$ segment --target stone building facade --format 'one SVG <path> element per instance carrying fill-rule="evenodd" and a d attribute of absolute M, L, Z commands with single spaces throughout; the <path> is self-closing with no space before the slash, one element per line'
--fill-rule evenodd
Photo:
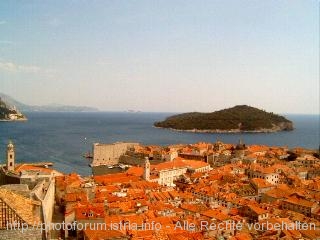
<path fill-rule="evenodd" d="M 106 165 L 111 165 L 118 164 L 121 156 L 125 154 L 127 150 L 135 145 L 138 145 L 138 143 L 130 143 L 118 142 L 116 143 L 109 144 L 95 143 L 93 145 L 93 159 L 92 164 L 93 166 Z"/>
<path fill-rule="evenodd" d="M 156 165 L 150 165 L 149 161 L 146 157 L 144 168 L 144 172 L 143 175 L 145 180 L 153 182 L 156 182 L 161 185 L 166 186 L 175 186 L 174 182 L 178 177 L 187 173 L 187 171 L 192 172 L 206 172 L 210 170 L 210 166 L 208 163 L 196 160 L 187 160 L 179 158 L 174 159 L 173 161 L 161 163 Z"/>
<path fill-rule="evenodd" d="M 264 172 L 259 170 L 247 169 L 246 172 L 249 178 L 258 178 L 266 180 L 269 183 L 273 184 L 277 184 L 279 183 L 279 179 L 280 175 L 277 173 Z"/>

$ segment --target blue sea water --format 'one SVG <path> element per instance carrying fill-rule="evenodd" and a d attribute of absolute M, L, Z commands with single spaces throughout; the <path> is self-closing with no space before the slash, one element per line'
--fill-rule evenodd
<path fill-rule="evenodd" d="M 212 142 L 219 140 L 228 143 L 237 143 L 240 138 L 247 144 L 264 144 L 272 146 L 283 146 L 294 147 L 299 146 L 312 149 L 318 149 L 320 141 L 319 119 L 319 115 L 286 115 L 286 117 L 294 122 L 295 129 L 289 132 L 267 133 L 239 133 L 235 134 L 197 133 L 180 132 L 163 129 L 154 128 L 152 123 L 163 119 L 173 113 L 119 113 L 109 112 L 87 113 L 47 113 L 34 112 L 27 113 L 28 121 L 24 122 L 0 122 L 0 162 L 5 162 L 5 149 L 9 139 L 13 140 L 16 146 L 16 156 L 17 162 L 33 162 L 46 161 L 53 162 L 56 169 L 65 173 L 76 172 L 82 175 L 91 175 L 91 169 L 88 165 L 89 161 L 82 157 L 84 153 L 91 149 L 94 142 L 112 143 L 118 141 L 130 141 L 139 142 L 143 144 L 150 144 L 167 145 L 177 143 L 193 143 L 201 141 Z"/>

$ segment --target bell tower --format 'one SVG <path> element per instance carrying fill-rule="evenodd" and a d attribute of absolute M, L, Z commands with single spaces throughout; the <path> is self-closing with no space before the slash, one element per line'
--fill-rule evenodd
<path fill-rule="evenodd" d="M 150 179 L 150 164 L 149 159 L 147 156 L 145 159 L 144 167 L 143 178 L 147 181 L 151 180 Z"/>
<path fill-rule="evenodd" d="M 14 171 L 15 167 L 15 155 L 14 146 L 12 142 L 13 141 L 9 141 L 9 145 L 8 143 L 7 148 L 6 154 L 7 152 L 7 161 L 6 166 L 7 164 L 7 170 L 10 171 Z"/>

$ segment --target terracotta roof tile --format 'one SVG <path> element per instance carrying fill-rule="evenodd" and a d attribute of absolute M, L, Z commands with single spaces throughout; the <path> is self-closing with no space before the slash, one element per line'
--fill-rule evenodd
<path fill-rule="evenodd" d="M 13 209 L 16 214 L 24 220 L 27 224 L 31 225 L 35 224 L 40 223 L 40 216 L 38 216 L 34 215 L 33 210 L 35 205 L 37 206 L 41 206 L 41 202 L 32 200 L 6 189 L 0 188 L 0 199 L 12 209 Z"/>

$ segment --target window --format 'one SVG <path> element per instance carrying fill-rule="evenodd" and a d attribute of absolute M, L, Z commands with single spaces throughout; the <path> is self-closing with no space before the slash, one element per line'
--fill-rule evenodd
<path fill-rule="evenodd" d="M 9 158 L 12 159 L 13 157 L 12 153 L 11 155 L 10 153 Z"/>
<path fill-rule="evenodd" d="M 9 166 L 11 167 L 12 166 L 12 162 L 10 162 Z"/>

